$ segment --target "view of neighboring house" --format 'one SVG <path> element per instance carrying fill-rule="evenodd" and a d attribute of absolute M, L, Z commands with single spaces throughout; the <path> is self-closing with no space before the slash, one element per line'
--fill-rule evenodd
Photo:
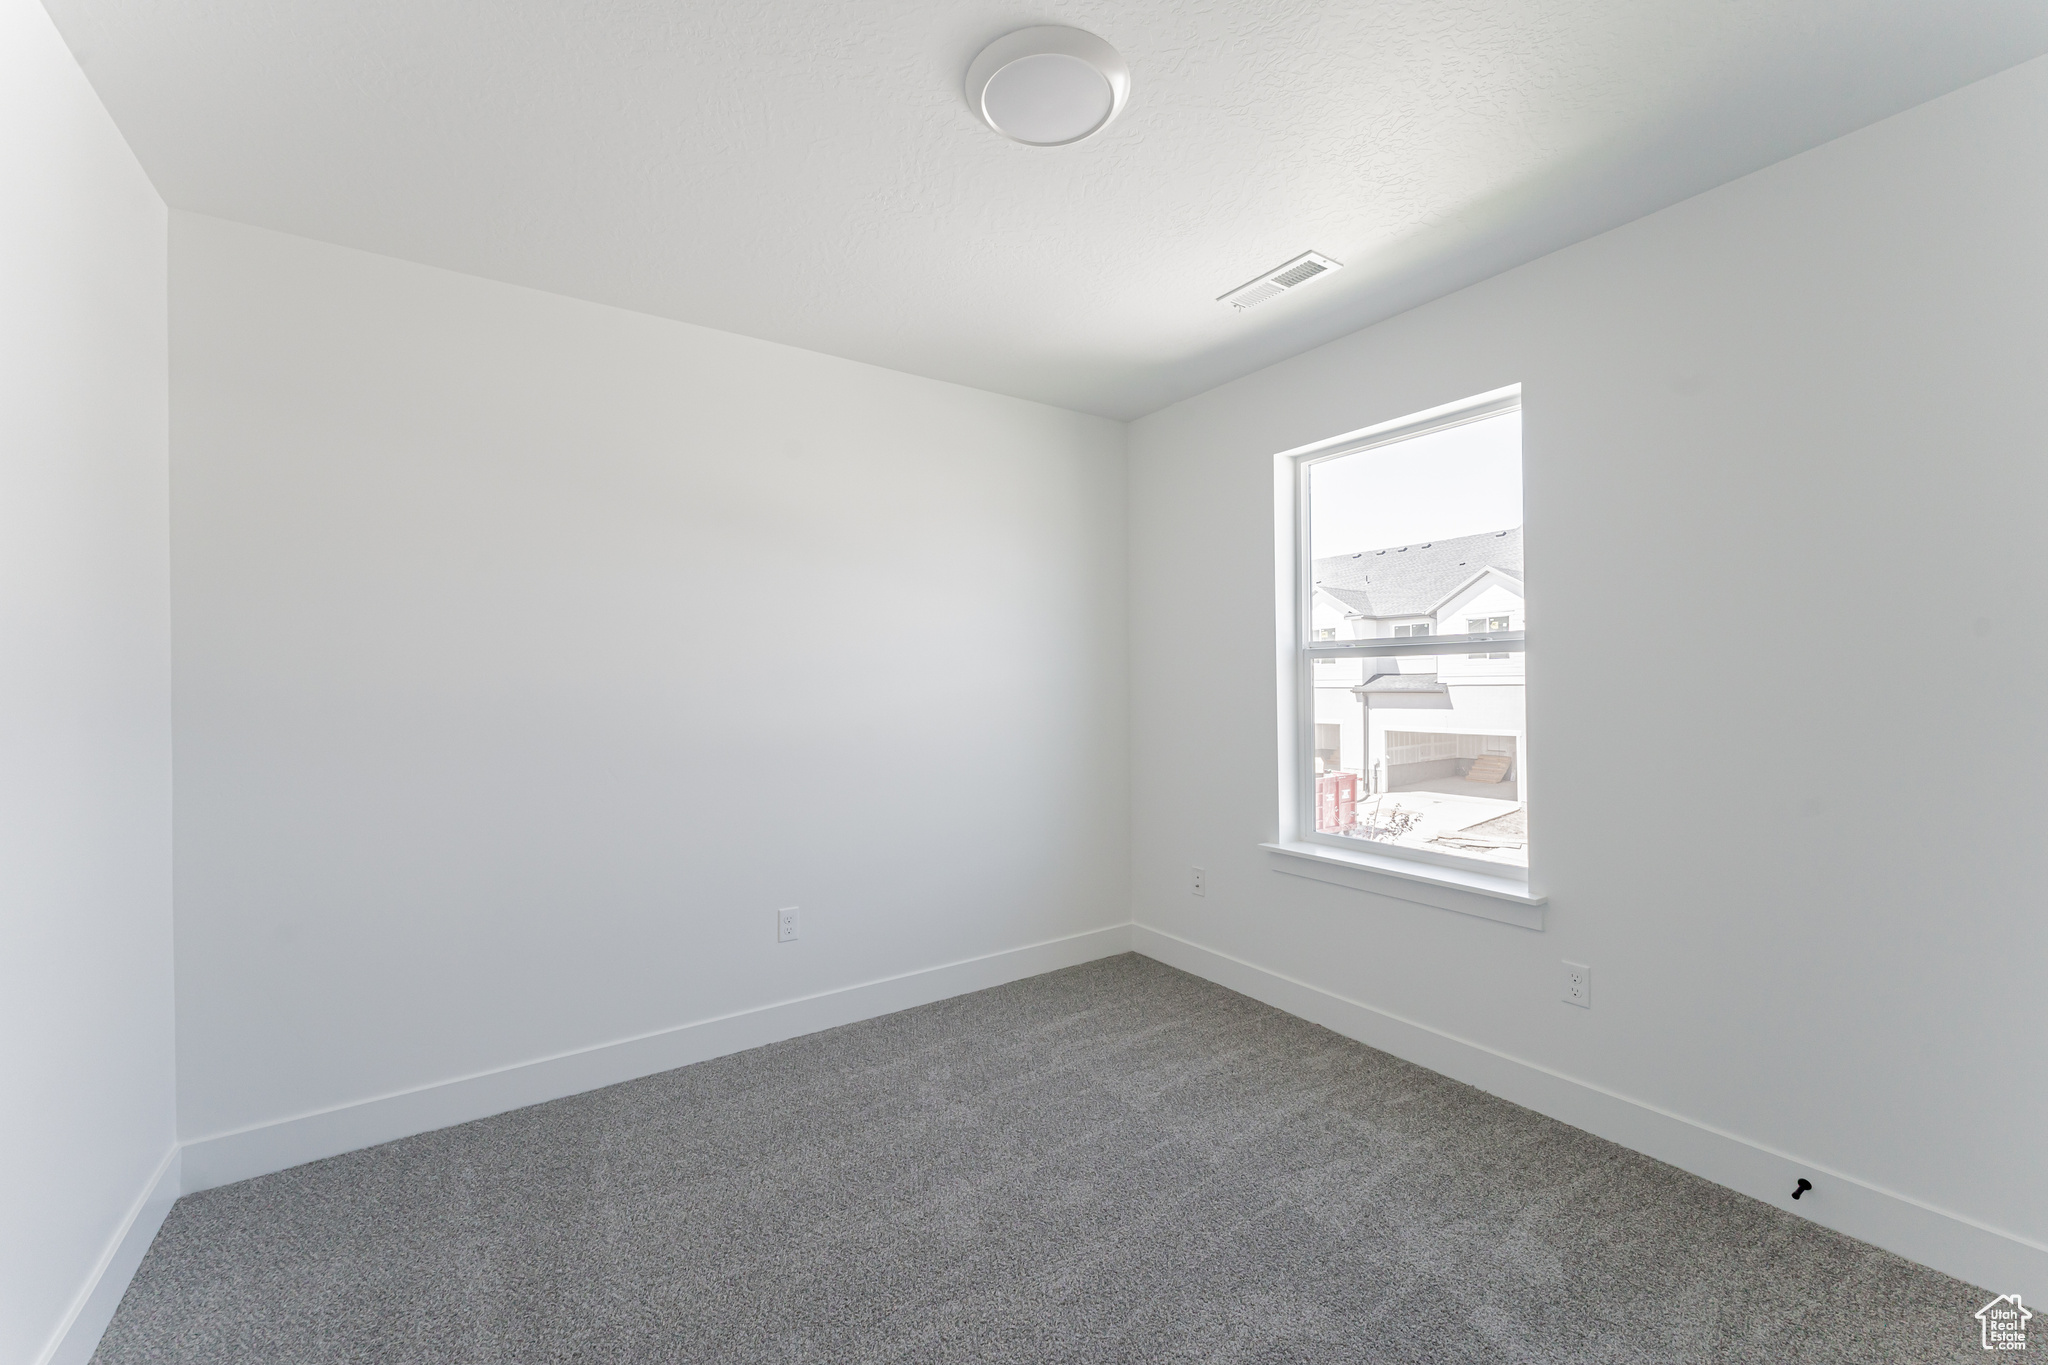
<path fill-rule="evenodd" d="M 1317 661 L 1313 667 L 1318 830 L 1491 860 L 1526 865 L 1524 656 L 1519 652 L 1462 650 L 1448 654 Z M 1312 636 L 1324 640 L 1438 636 L 1525 630 L 1521 528 L 1319 558 L 1313 562 Z"/>

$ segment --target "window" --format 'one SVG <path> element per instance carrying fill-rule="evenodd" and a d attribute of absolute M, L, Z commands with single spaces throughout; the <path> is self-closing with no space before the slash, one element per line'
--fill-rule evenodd
<path fill-rule="evenodd" d="M 1337 771 L 1340 765 L 1342 726 L 1335 724 L 1318 723 L 1315 728 L 1315 760 L 1317 772 Z"/>
<path fill-rule="evenodd" d="M 1510 617 L 1503 615 L 1490 617 L 1468 618 L 1467 625 L 1468 632 L 1476 635 L 1510 630 Z M 1505 652 L 1470 654 L 1468 659 L 1506 659 L 1511 656 Z"/>
<path fill-rule="evenodd" d="M 1524 692 L 1525 620 L 1521 514 L 1521 416 L 1518 392 L 1508 391 L 1378 429 L 1298 456 L 1298 702 L 1300 715 L 1296 830 L 1302 840 L 1511 876 L 1526 875 L 1529 845 Z"/>

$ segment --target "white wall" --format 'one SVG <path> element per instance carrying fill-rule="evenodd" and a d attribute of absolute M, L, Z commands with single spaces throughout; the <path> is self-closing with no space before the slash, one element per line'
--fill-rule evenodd
<path fill-rule="evenodd" d="M 182 213 L 172 223 L 179 1011 L 180 1133 L 195 1141 L 772 1003 L 1126 922 L 1122 424 L 851 362 Z M 778 946 L 772 911 L 801 905 L 804 937 Z"/>
<path fill-rule="evenodd" d="M 1751 1150 L 1774 1197 L 1784 1161 L 1829 1173 L 1800 1211 L 1880 1237 L 1884 1218 L 1925 1225 L 1892 1243 L 1962 1274 L 2035 1275 L 2028 1292 L 2048 1292 L 2048 1090 L 2037 1084 L 2048 1036 L 2042 865 L 2048 797 L 2048 636 L 2032 627 L 2048 521 L 2048 148 L 2048 61 L 2036 61 L 1673 208 L 1136 422 L 1131 433 L 1133 657 L 1152 661 L 1133 721 L 1134 892 L 1139 941 L 1375 1029 L 1537 1095 L 1628 1114 L 1737 1164 Z M 1274 453 L 1516 382 L 1525 386 L 1528 579 L 1536 611 L 1528 693 L 1531 758 L 1543 776 L 1532 818 L 1536 883 L 1552 897 L 1543 933 L 1272 872 L 1256 844 L 1276 833 Z M 1594 965 L 1594 1009 L 1559 1002 L 1558 961 Z M 1187 894 L 1188 866 L 1209 869 L 1206 897 Z"/>
<path fill-rule="evenodd" d="M 166 547 L 167 413 L 164 208 L 42 10 L 33 0 L 0 0 L 0 322 L 0 869 L 0 1293 L 0 1361 L 37 1360 L 85 1305 L 80 1301 L 173 1148 L 170 880 L 169 610 Z"/>

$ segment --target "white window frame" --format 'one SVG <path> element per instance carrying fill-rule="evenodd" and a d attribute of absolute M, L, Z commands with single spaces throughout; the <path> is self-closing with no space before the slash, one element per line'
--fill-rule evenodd
<path fill-rule="evenodd" d="M 1295 676 L 1294 807 L 1290 824 L 1296 842 L 1344 851 L 1374 862 L 1387 859 L 1479 874 L 1480 881 L 1527 885 L 1529 874 L 1526 868 L 1441 851 L 1324 834 L 1316 830 L 1314 662 L 1323 659 L 1445 655 L 1465 653 L 1470 646 L 1485 645 L 1487 653 L 1524 654 L 1525 631 L 1511 631 L 1345 640 L 1316 640 L 1311 617 L 1315 590 L 1310 498 L 1310 471 L 1315 465 L 1520 410 L 1523 403 L 1518 386 L 1291 454 L 1294 501 L 1293 577 L 1295 585 L 1292 665 Z M 1518 747 L 1517 766 L 1526 766 L 1526 741 Z"/>

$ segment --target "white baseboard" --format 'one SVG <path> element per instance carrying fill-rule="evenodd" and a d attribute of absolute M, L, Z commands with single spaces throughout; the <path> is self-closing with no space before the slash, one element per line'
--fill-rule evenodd
<path fill-rule="evenodd" d="M 1157 929 L 1133 924 L 1131 945 L 1136 951 L 1384 1051 L 1995 1293 L 2020 1293 L 2029 1301 L 2048 1302 L 2048 1246 L 1932 1206 L 1845 1174 L 1408 1020 Z M 1816 1185 L 1797 1204 L 1788 1195 L 1802 1175 Z"/>
<path fill-rule="evenodd" d="M 245 1179 L 400 1138 L 469 1121 L 1129 951 L 1131 926 L 1123 924 L 690 1023 L 665 1030 L 252 1127 L 189 1140 L 183 1147 L 183 1188 L 187 1193 Z"/>
<path fill-rule="evenodd" d="M 181 1192 L 181 1148 L 173 1144 L 119 1226 L 46 1347 L 37 1358 L 36 1365 L 87 1365 L 155 1236 Z"/>

